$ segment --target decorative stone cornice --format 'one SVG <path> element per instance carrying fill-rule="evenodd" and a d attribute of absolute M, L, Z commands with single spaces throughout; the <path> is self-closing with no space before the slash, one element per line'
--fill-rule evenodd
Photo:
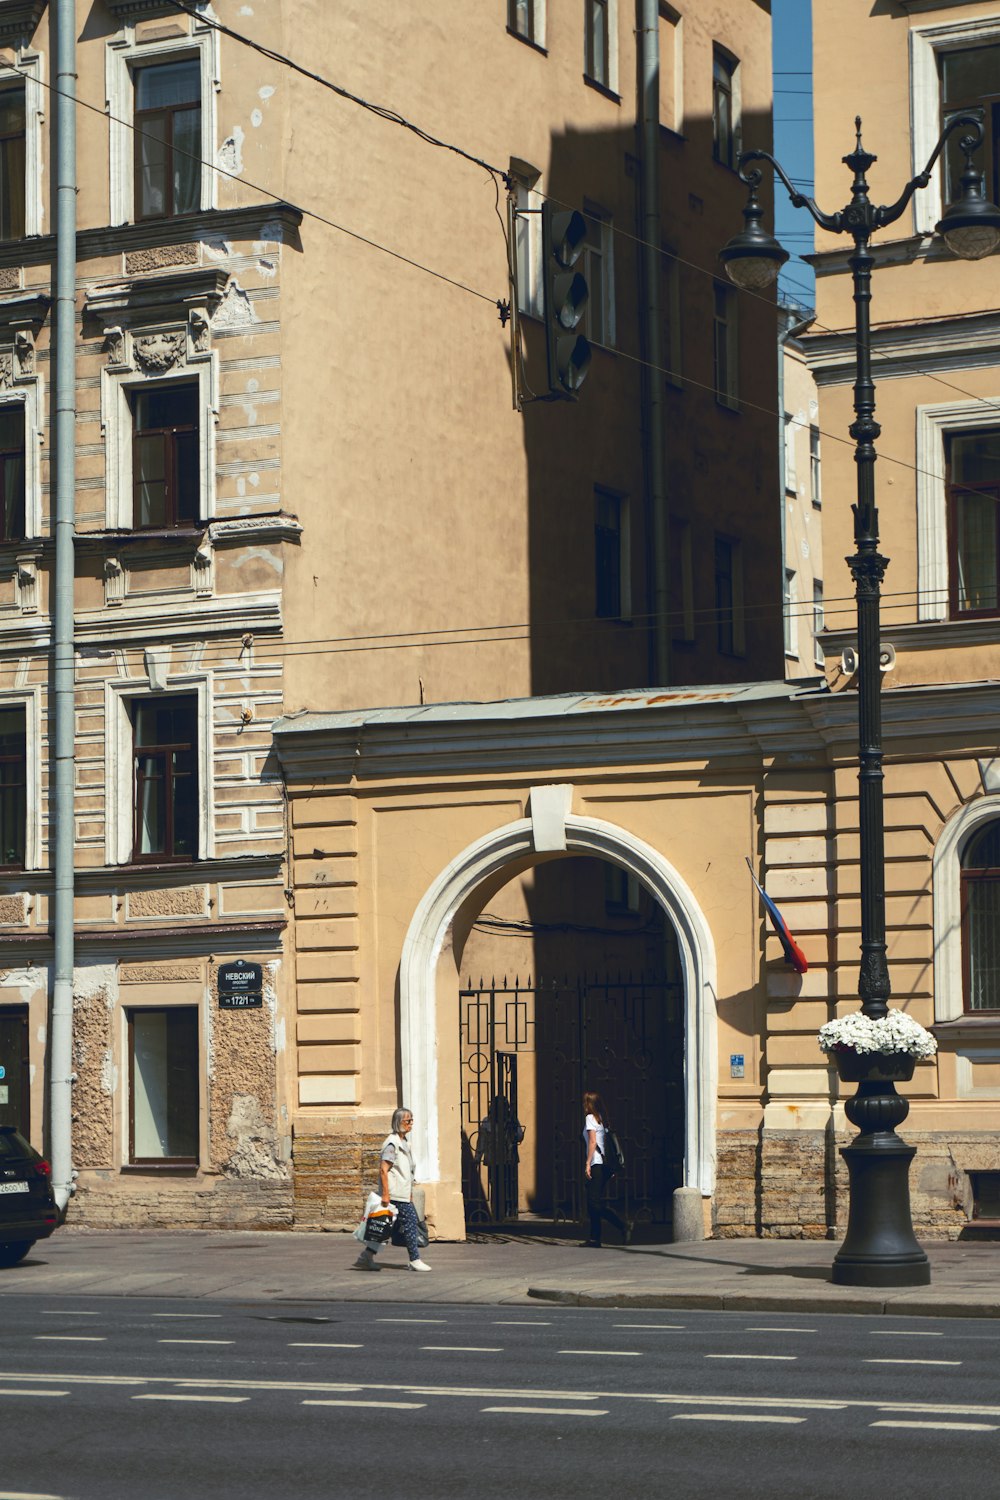
<path fill-rule="evenodd" d="M 34 337 L 47 316 L 52 299 L 44 293 L 24 291 L 0 293 L 0 330 L 27 331 Z"/>
<path fill-rule="evenodd" d="M 962 620 L 921 621 L 909 624 L 894 623 L 888 626 L 883 625 L 881 633 L 884 646 L 892 642 L 899 652 L 934 650 L 952 650 L 963 651 L 975 646 L 994 645 L 1000 643 L 1000 616 Z M 857 648 L 857 634 L 856 625 L 841 629 L 825 628 L 818 639 L 828 657 L 839 655 L 848 645 Z"/>
<path fill-rule="evenodd" d="M 167 274 L 126 279 L 89 288 L 84 302 L 84 318 L 94 321 L 106 332 L 122 324 L 184 320 L 195 310 L 210 317 L 222 300 L 229 274 L 219 267 L 199 267 Z"/>
<path fill-rule="evenodd" d="M 275 542 L 288 541 L 298 543 L 304 529 L 296 518 L 285 513 L 273 515 L 249 516 L 212 521 L 208 527 L 208 536 L 214 546 L 237 546 L 250 542 Z"/>
<path fill-rule="evenodd" d="M 178 10 L 171 0 L 105 0 L 107 7 L 115 18 L 122 24 L 157 15 L 172 14 L 183 17 L 184 13 Z"/>
<path fill-rule="evenodd" d="M 872 328 L 872 349 L 874 368 L 878 379 L 909 376 L 937 370 L 995 368 L 1000 337 L 1000 312 L 991 311 L 878 326 Z M 810 370 L 819 386 L 853 383 L 856 373 L 855 333 L 854 328 L 806 333 L 799 340 Z"/>
<path fill-rule="evenodd" d="M 9 42 L 32 37 L 46 7 L 47 0 L 0 0 L 0 42 Z"/>

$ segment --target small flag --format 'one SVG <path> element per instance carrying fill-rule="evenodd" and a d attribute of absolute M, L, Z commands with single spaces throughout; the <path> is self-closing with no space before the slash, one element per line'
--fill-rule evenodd
<path fill-rule="evenodd" d="M 758 891 L 782 946 L 786 964 L 795 969 L 798 973 L 803 974 L 808 971 L 808 961 L 797 944 L 774 901 L 769 897 L 755 877 L 749 857 L 746 862 L 754 884 Z"/>

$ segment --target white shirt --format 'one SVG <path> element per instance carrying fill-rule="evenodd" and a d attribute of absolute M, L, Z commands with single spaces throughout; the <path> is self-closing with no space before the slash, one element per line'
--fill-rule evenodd
<path fill-rule="evenodd" d="M 583 1135 L 585 1146 L 589 1151 L 589 1132 L 593 1130 L 596 1134 L 596 1149 L 592 1160 L 592 1164 L 604 1165 L 604 1159 L 603 1153 L 605 1138 L 605 1128 L 593 1114 L 587 1114 Z"/>

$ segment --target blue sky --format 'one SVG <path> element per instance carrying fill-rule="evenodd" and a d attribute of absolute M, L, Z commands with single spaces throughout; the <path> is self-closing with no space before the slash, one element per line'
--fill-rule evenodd
<path fill-rule="evenodd" d="M 804 192 L 813 193 L 811 0 L 773 0 L 772 17 L 774 85 L 774 151 L 788 175 Z M 792 209 L 785 190 L 779 183 L 775 195 L 777 236 L 792 257 L 781 275 L 780 288 L 789 298 L 812 305 L 814 293 L 814 273 L 796 257 L 813 249 L 812 220 L 805 209 Z"/>

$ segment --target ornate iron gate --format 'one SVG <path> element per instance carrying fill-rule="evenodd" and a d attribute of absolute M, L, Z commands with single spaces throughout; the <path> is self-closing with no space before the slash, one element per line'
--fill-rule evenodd
<path fill-rule="evenodd" d="M 582 1216 L 582 1132 L 581 1097 L 585 1088 L 600 1092 L 627 1154 L 626 1172 L 613 1183 L 608 1200 L 638 1221 L 654 1225 L 669 1223 L 673 1189 L 682 1183 L 684 1146 L 683 985 L 658 976 L 603 976 L 545 981 L 496 980 L 460 991 L 462 1092 L 463 1181 L 468 1224 L 511 1222 L 525 1212 L 544 1218 L 578 1221 Z M 530 1109 L 522 1088 L 523 1127 L 518 1117 L 518 1062 L 534 1071 L 534 1102 Z M 521 1192 L 519 1161 L 534 1156 L 531 1193 Z"/>

